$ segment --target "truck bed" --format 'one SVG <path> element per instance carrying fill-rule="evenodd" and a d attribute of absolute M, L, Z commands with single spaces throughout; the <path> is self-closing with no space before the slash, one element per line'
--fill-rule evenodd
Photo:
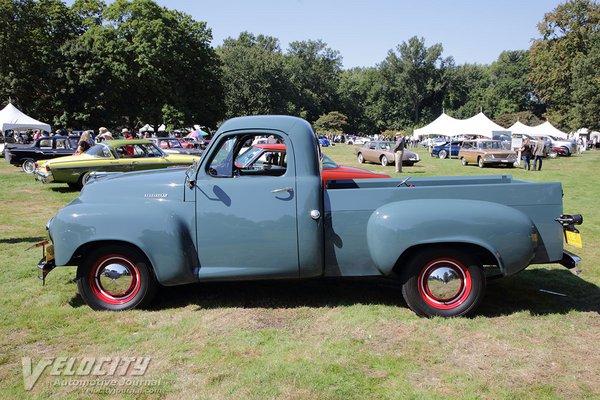
<path fill-rule="evenodd" d="M 477 177 L 438 177 L 412 178 L 405 183 L 412 186 L 398 186 L 402 179 L 379 179 L 329 182 L 324 194 L 325 228 L 325 275 L 357 276 L 388 274 L 374 260 L 373 249 L 369 248 L 367 237 L 367 226 L 372 215 L 381 207 L 395 202 L 410 222 L 410 229 L 427 229 L 433 239 L 438 231 L 450 231 L 457 222 L 472 218 L 471 202 L 495 203 L 515 209 L 529 217 L 539 236 L 539 246 L 531 263 L 555 262 L 562 259 L 563 228 L 553 220 L 562 213 L 562 189 L 560 183 L 534 183 L 513 179 L 509 174 Z M 416 222 L 420 215 L 425 222 L 420 226 Z M 433 222 L 430 214 L 439 214 Z"/>

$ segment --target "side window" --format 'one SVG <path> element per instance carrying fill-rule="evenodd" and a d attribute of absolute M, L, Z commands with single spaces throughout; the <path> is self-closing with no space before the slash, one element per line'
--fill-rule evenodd
<path fill-rule="evenodd" d="M 279 176 L 284 175 L 287 169 L 286 148 L 282 137 L 273 135 L 269 135 L 268 143 L 260 143 L 255 139 L 259 136 L 264 135 L 264 133 L 258 133 L 254 135 L 246 135 L 232 136 L 225 138 L 219 143 L 214 155 L 207 165 L 207 173 L 213 177 L 226 178 L 232 178 L 238 176 Z"/>
<path fill-rule="evenodd" d="M 47 139 L 40 141 L 40 148 L 43 149 L 52 149 L 52 139 Z"/>
<path fill-rule="evenodd" d="M 373 149 L 373 151 L 376 147 L 376 144 L 374 142 L 370 142 L 369 145 L 369 149 Z"/>
<path fill-rule="evenodd" d="M 57 139 L 56 142 L 56 148 L 59 149 L 65 149 L 66 147 L 66 139 Z"/>

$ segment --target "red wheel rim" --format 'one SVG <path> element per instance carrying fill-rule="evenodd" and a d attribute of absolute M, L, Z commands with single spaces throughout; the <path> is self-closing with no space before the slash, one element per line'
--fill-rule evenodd
<path fill-rule="evenodd" d="M 471 276 L 467 268 L 462 263 L 453 259 L 445 258 L 443 259 L 437 259 L 432 261 L 424 267 L 418 278 L 418 288 L 421 298 L 431 307 L 442 310 L 449 310 L 458 307 L 467 299 L 471 292 L 472 286 L 472 281 Z"/>
<path fill-rule="evenodd" d="M 126 257 L 118 254 L 111 254 L 101 258 L 93 265 L 90 275 L 90 286 L 95 296 L 102 301 L 109 304 L 116 305 L 124 304 L 134 299 L 141 287 L 140 273 L 138 267 Z"/>

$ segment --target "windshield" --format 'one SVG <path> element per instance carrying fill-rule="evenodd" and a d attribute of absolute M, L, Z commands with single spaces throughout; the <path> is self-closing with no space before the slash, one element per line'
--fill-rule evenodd
<path fill-rule="evenodd" d="M 483 142 L 479 142 L 479 148 L 482 149 L 503 149 L 501 142 L 497 141 L 481 141 Z"/>
<path fill-rule="evenodd" d="M 338 165 L 330 158 L 326 155 L 323 155 L 322 157 L 322 161 L 323 169 L 331 169 L 338 168 Z"/>
<path fill-rule="evenodd" d="M 111 152 L 109 146 L 105 144 L 97 144 L 89 149 L 86 153 L 86 154 L 98 157 L 106 158 L 110 158 L 111 156 Z"/>

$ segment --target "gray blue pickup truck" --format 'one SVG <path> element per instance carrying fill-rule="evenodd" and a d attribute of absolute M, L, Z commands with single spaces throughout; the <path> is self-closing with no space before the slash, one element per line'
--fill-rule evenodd
<path fill-rule="evenodd" d="M 149 304 L 160 285 L 169 286 L 204 281 L 274 279 L 302 279 L 328 277 L 381 277 L 400 281 L 406 304 L 419 315 L 452 317 L 473 313 L 484 296 L 487 278 L 514 275 L 531 264 L 558 263 L 574 269 L 578 257 L 562 249 L 566 231 L 573 240 L 580 239 L 575 225 L 582 223 L 582 216 L 563 214 L 561 183 L 530 183 L 504 175 L 494 176 L 363 179 L 322 182 L 322 156 L 318 141 L 309 123 L 301 119 L 282 115 L 233 118 L 223 124 L 198 163 L 188 168 L 109 174 L 92 179 L 77 198 L 60 210 L 47 224 L 49 239 L 45 244 L 44 256 L 38 266 L 42 279 L 56 266 L 77 266 L 76 278 L 80 295 L 91 308 L 101 310 L 125 310 Z M 236 161 L 259 137 L 285 144 L 286 152 L 275 160 L 266 153 L 260 162 L 248 165 Z"/>

